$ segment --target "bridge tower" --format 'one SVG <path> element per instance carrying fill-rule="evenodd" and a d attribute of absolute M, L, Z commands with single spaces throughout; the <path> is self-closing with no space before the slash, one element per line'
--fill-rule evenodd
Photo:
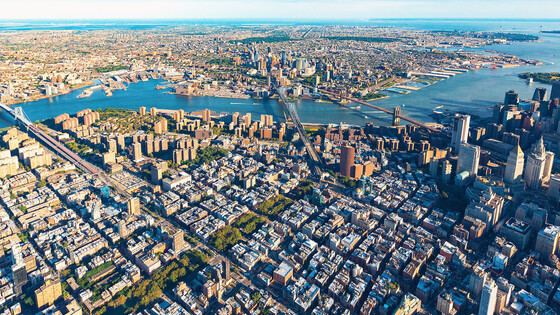
<path fill-rule="evenodd" d="M 399 126 L 400 124 L 401 107 L 398 107 L 398 106 L 394 108 L 393 115 L 393 126 Z"/>

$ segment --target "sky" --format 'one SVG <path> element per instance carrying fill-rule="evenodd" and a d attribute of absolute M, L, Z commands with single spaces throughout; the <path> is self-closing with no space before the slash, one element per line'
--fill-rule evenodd
<path fill-rule="evenodd" d="M 389 18 L 531 18 L 556 19 L 560 10 L 560 0 L 390 0 L 236 0 L 68 0 L 0 0 L 0 20 L 40 19 L 196 19 L 250 19 L 261 20 L 265 19 L 286 20 L 357 20 Z"/>

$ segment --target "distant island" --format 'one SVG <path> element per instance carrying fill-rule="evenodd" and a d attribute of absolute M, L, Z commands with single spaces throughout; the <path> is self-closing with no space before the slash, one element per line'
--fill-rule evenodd
<path fill-rule="evenodd" d="M 529 72 L 525 72 L 527 73 L 522 73 L 518 75 L 519 78 L 524 79 L 532 78 L 534 81 L 544 83 L 551 84 L 556 81 L 560 78 L 560 73 L 558 72 L 535 73 Z"/>
<path fill-rule="evenodd" d="M 541 31 L 541 33 L 549 33 L 556 34 L 560 34 L 560 30 L 551 30 L 549 31 Z"/>

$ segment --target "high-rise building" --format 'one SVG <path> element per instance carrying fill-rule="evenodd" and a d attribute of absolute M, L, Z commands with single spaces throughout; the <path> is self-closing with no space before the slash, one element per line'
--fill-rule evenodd
<path fill-rule="evenodd" d="M 504 104 L 507 109 L 508 105 L 513 105 L 517 106 L 519 104 L 519 100 L 518 93 L 517 93 L 513 90 L 509 90 L 505 95 Z"/>
<path fill-rule="evenodd" d="M 52 305 L 56 300 L 62 296 L 62 292 L 60 279 L 56 279 L 52 280 L 48 279 L 50 280 L 46 280 L 45 284 L 38 289 L 35 290 L 36 303 L 37 308 L 41 308 L 45 305 Z"/>
<path fill-rule="evenodd" d="M 452 165 L 450 161 L 448 160 L 444 160 L 444 161 L 442 164 L 442 170 L 441 179 L 443 183 L 447 183 L 450 181 L 451 177 L 452 169 Z"/>
<path fill-rule="evenodd" d="M 488 273 L 478 264 L 473 267 L 473 271 L 470 275 L 469 282 L 469 288 L 471 293 L 476 297 L 480 297 L 482 290 L 482 289 L 486 282 L 488 278 Z"/>
<path fill-rule="evenodd" d="M 560 201 L 560 174 L 555 174 L 553 175 L 552 175 L 550 180 L 549 183 L 549 187 L 547 191 L 547 196 L 551 198 L 556 202 Z"/>
<path fill-rule="evenodd" d="M 156 116 L 157 114 L 157 109 L 155 107 L 151 107 L 150 110 L 150 115 L 152 116 Z"/>
<path fill-rule="evenodd" d="M 451 146 L 455 151 L 459 151 L 460 145 L 467 142 L 468 138 L 470 121 L 470 115 L 463 115 L 457 114 L 454 118 L 453 128 L 452 131 Z"/>
<path fill-rule="evenodd" d="M 524 154 L 519 145 L 517 145 L 509 154 L 505 170 L 504 177 L 504 182 L 507 184 L 515 184 L 519 183 L 522 177 L 524 164 Z"/>
<path fill-rule="evenodd" d="M 173 236 L 173 250 L 175 253 L 176 254 L 180 253 L 184 248 L 184 233 L 183 231 L 179 229 Z"/>
<path fill-rule="evenodd" d="M 545 149 L 542 136 L 533 146 L 527 158 L 527 163 L 525 169 L 525 173 L 524 177 L 527 187 L 535 189 L 539 188 L 550 179 L 553 161 L 554 159 L 554 153 L 550 152 L 545 152 Z"/>
<path fill-rule="evenodd" d="M 142 159 L 142 147 L 140 143 L 138 142 L 132 144 L 132 155 L 133 161 L 138 161 Z"/>
<path fill-rule="evenodd" d="M 355 150 L 353 147 L 349 146 L 342 146 L 341 148 L 340 161 L 340 173 L 345 176 L 350 177 L 351 175 L 351 169 L 354 164 L 354 160 Z"/>
<path fill-rule="evenodd" d="M 460 145 L 459 151 L 459 155 L 457 165 L 457 175 L 465 171 L 469 172 L 469 177 L 476 178 L 478 170 L 480 157 L 480 147 L 473 145 L 464 143 Z"/>
<path fill-rule="evenodd" d="M 439 160 L 434 158 L 429 162 L 429 172 L 431 177 L 435 179 L 437 177 L 439 162 Z"/>
<path fill-rule="evenodd" d="M 141 108 L 140 106 L 139 113 L 141 115 L 145 115 L 146 113 L 146 107 L 142 106 Z"/>
<path fill-rule="evenodd" d="M 132 215 L 139 216 L 141 212 L 140 209 L 140 202 L 138 197 L 133 197 L 129 199 L 127 203 L 127 209 L 129 214 Z"/>
<path fill-rule="evenodd" d="M 556 226 L 548 226 L 538 232 L 535 247 L 535 251 L 539 253 L 541 261 L 549 261 L 549 257 L 557 252 L 558 248 L 558 243 L 560 236 L 560 227 Z"/>
<path fill-rule="evenodd" d="M 504 203 L 504 198 L 494 193 L 489 186 L 483 193 L 475 197 L 473 201 L 466 207 L 465 211 L 465 215 L 480 220 L 486 224 L 486 230 L 489 231 L 492 227 L 496 225 L 501 216 L 502 210 Z"/>
<path fill-rule="evenodd" d="M 492 280 L 488 280 L 484 285 L 482 291 L 478 315 L 493 315 L 495 309 L 498 289 L 496 283 Z"/>
<path fill-rule="evenodd" d="M 440 293 L 438 297 L 437 304 L 437 310 L 443 315 L 450 315 L 454 314 L 453 310 L 454 310 L 453 306 L 454 304 L 450 293 L 444 291 L 444 292 Z"/>
<path fill-rule="evenodd" d="M 161 180 L 163 175 L 163 171 L 161 167 L 158 166 L 160 165 L 152 165 L 151 168 L 151 182 L 156 185 L 160 183 Z"/>
<path fill-rule="evenodd" d="M 211 113 L 209 109 L 203 109 L 202 112 L 202 120 L 205 122 L 210 122 L 211 120 Z"/>
<path fill-rule="evenodd" d="M 230 278 L 230 264 L 229 260 L 224 259 L 223 261 L 222 259 L 222 278 L 226 281 L 228 281 Z"/>
<path fill-rule="evenodd" d="M 552 83 L 552 87 L 550 96 L 550 100 L 557 99 L 555 98 L 560 98 L 560 81 L 555 81 Z"/>
<path fill-rule="evenodd" d="M 532 100 L 541 102 L 546 100 L 547 92 L 546 88 L 539 87 L 535 89 L 534 94 Z"/>
<path fill-rule="evenodd" d="M 121 238 L 121 239 L 125 239 L 128 235 L 127 231 L 126 222 L 123 220 L 119 220 L 118 225 L 118 231 Z"/>

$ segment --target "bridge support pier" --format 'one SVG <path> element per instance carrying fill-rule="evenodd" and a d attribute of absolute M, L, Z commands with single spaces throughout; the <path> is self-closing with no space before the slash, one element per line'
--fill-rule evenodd
<path fill-rule="evenodd" d="M 400 124 L 400 120 L 401 108 L 399 107 L 395 107 L 393 111 L 393 120 L 392 125 L 395 126 L 399 126 Z"/>

